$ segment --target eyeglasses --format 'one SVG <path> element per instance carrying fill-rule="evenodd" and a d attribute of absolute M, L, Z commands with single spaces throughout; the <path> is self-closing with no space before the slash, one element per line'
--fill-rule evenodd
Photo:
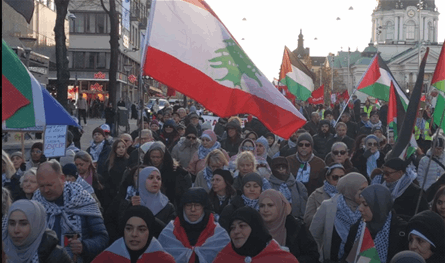
<path fill-rule="evenodd" d="M 30 152 L 36 154 L 40 154 L 43 152 L 39 150 L 35 150 L 37 151 L 35 151 Z"/>
<path fill-rule="evenodd" d="M 188 203 L 184 206 L 187 210 L 191 210 L 192 208 L 193 207 L 198 210 L 202 209 L 204 207 L 201 204 L 197 203 Z"/>
<path fill-rule="evenodd" d="M 254 147 L 248 146 L 243 146 L 242 148 L 243 150 L 247 150 L 251 151 L 254 150 Z"/>
<path fill-rule="evenodd" d="M 190 140 L 196 140 L 197 138 L 198 137 L 190 136 L 185 137 Z"/>
<path fill-rule="evenodd" d="M 332 154 L 335 155 L 340 155 L 338 154 L 343 155 L 344 155 L 348 152 L 344 150 L 340 150 L 342 151 L 332 151 Z"/>
<path fill-rule="evenodd" d="M 311 147 L 311 144 L 309 143 L 299 143 L 298 146 L 301 147 L 307 147 L 305 148 Z"/>
<path fill-rule="evenodd" d="M 374 146 L 377 147 L 378 145 L 378 143 L 376 142 L 374 143 L 368 143 L 366 144 L 370 147 Z"/>
<path fill-rule="evenodd" d="M 332 180 L 337 181 L 341 178 L 344 176 L 342 175 L 343 176 L 335 175 L 331 175 Z"/>

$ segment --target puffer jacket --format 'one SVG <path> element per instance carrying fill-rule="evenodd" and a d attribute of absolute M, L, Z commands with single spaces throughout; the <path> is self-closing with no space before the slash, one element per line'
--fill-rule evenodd
<path fill-rule="evenodd" d="M 189 140 L 184 137 L 182 137 L 177 144 L 173 147 L 171 155 L 175 159 L 179 162 L 182 167 L 188 167 L 190 162 L 192 158 L 198 150 L 199 146 L 200 146 L 201 142 L 198 138 L 194 144 L 191 144 Z"/>
<path fill-rule="evenodd" d="M 435 183 L 438 178 L 445 172 L 445 169 L 438 164 L 434 159 L 435 159 L 444 166 L 445 166 L 445 152 L 444 152 L 439 156 L 433 157 L 428 172 L 428 174 L 426 170 L 431 155 L 431 150 L 430 148 L 427 152 L 426 156 L 422 157 L 419 164 L 418 171 L 418 175 L 417 180 L 421 186 L 423 183 L 424 178 L 427 174 L 427 177 L 423 189 L 426 191 L 431 185 Z"/>
<path fill-rule="evenodd" d="M 331 149 L 327 147 L 326 146 L 328 141 L 333 138 L 333 135 L 329 132 L 326 134 L 322 133 L 319 129 L 319 131 L 320 132 L 313 136 L 314 146 L 314 154 L 318 157 L 324 160 L 327 153 L 330 152 Z"/>
<path fill-rule="evenodd" d="M 73 262 L 69 255 L 59 244 L 59 240 L 56 235 L 56 234 L 53 230 L 47 229 L 43 235 L 40 244 L 38 248 L 38 254 L 39 262 L 52 263 L 69 263 Z"/>

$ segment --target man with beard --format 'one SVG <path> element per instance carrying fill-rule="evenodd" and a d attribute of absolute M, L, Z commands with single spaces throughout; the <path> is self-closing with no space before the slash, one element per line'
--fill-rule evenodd
<path fill-rule="evenodd" d="M 364 126 L 360 128 L 360 134 L 364 134 L 368 135 L 372 133 L 372 129 L 375 127 L 380 127 L 383 129 L 381 130 L 386 130 L 386 128 L 382 123 L 379 118 L 379 112 L 377 111 L 372 111 L 370 115 L 370 119 Z"/>
<path fill-rule="evenodd" d="M 347 126 L 347 131 L 346 135 L 353 139 L 356 138 L 358 131 L 358 127 L 356 122 L 351 121 L 351 114 L 348 112 L 344 112 L 341 117 L 341 121 L 345 123 Z"/>
<path fill-rule="evenodd" d="M 316 156 L 324 160 L 325 156 L 329 152 L 330 148 L 326 147 L 327 142 L 334 137 L 330 131 L 330 126 L 329 121 L 325 120 L 322 120 L 321 122 L 320 120 L 318 132 L 313 138 L 314 144 L 314 151 Z"/>
<path fill-rule="evenodd" d="M 336 142 L 343 142 L 347 145 L 348 149 L 351 149 L 351 153 L 353 152 L 355 147 L 355 140 L 346 135 L 347 133 L 347 126 L 345 123 L 341 122 L 339 122 L 336 127 L 336 134 L 333 138 L 328 141 L 326 145 L 327 149 L 331 149 L 332 145 Z"/>
<path fill-rule="evenodd" d="M 314 145 L 312 137 L 309 133 L 303 133 L 298 137 L 297 144 L 297 153 L 290 156 L 286 157 L 290 165 L 290 171 L 296 178 L 296 180 L 303 183 L 307 189 L 309 195 L 317 188 L 323 185 L 324 176 L 318 176 L 321 174 L 320 172 L 326 165 L 324 161 L 318 157 L 313 154 L 313 145 Z"/>
<path fill-rule="evenodd" d="M 300 129 L 298 130 L 292 134 L 288 141 L 284 141 L 281 145 L 281 147 L 279 153 L 277 153 L 275 157 L 280 156 L 286 157 L 294 154 L 297 152 L 296 143 L 298 138 L 300 134 L 305 133 L 306 133 L 306 130 L 302 129 Z"/>
<path fill-rule="evenodd" d="M 304 126 L 305 131 L 306 130 L 313 136 L 317 133 L 318 129 L 319 121 L 320 118 L 318 113 L 314 112 L 312 113 L 311 114 L 311 121 L 307 122 Z"/>

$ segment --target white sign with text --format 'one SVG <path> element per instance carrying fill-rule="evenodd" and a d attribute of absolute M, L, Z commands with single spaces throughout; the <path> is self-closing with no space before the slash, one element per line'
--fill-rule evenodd
<path fill-rule="evenodd" d="M 50 157 L 58 157 L 65 156 L 66 143 L 67 125 L 47 125 L 45 130 L 44 137 L 44 154 L 47 158 Z"/>

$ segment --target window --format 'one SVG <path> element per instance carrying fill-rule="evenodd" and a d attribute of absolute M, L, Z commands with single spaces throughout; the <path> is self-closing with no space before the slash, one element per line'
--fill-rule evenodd
<path fill-rule="evenodd" d="M 69 21 L 70 25 L 70 33 L 93 33 L 106 34 L 110 32 L 110 25 L 109 18 L 106 14 L 102 13 L 75 13 L 76 19 Z"/>
<path fill-rule="evenodd" d="M 434 42 L 434 39 L 433 34 L 434 30 L 432 22 L 428 22 L 427 31 L 428 29 L 427 34 L 427 36 L 429 41 Z"/>
<path fill-rule="evenodd" d="M 97 61 L 96 68 L 99 69 L 105 69 L 106 67 L 106 56 L 104 52 L 99 52 L 101 53 L 97 53 Z"/>
<path fill-rule="evenodd" d="M 81 69 L 108 69 L 110 62 L 110 53 L 104 52 L 89 52 L 75 51 L 69 53 L 70 68 Z"/>
<path fill-rule="evenodd" d="M 86 60 L 86 64 L 85 68 L 90 69 L 94 69 L 95 57 L 97 53 L 93 52 L 86 52 L 85 54 Z"/>
<path fill-rule="evenodd" d="M 406 25 L 406 39 L 409 40 L 414 40 L 415 38 L 415 23 L 412 21 L 408 21 Z"/>
<path fill-rule="evenodd" d="M 76 19 L 74 21 L 74 32 L 80 33 L 84 33 L 85 19 L 85 15 L 81 13 L 77 13 L 79 14 L 76 14 Z"/>
<path fill-rule="evenodd" d="M 88 14 L 87 19 L 87 26 L 85 32 L 90 33 L 95 33 L 96 31 L 96 14 Z"/>
<path fill-rule="evenodd" d="M 394 39 L 394 26 L 392 22 L 390 21 L 389 20 L 386 24 L 386 38 L 387 40 L 391 40 Z"/>
<path fill-rule="evenodd" d="M 104 14 L 97 14 L 97 23 L 96 32 L 99 33 L 107 33 L 107 16 Z"/>

